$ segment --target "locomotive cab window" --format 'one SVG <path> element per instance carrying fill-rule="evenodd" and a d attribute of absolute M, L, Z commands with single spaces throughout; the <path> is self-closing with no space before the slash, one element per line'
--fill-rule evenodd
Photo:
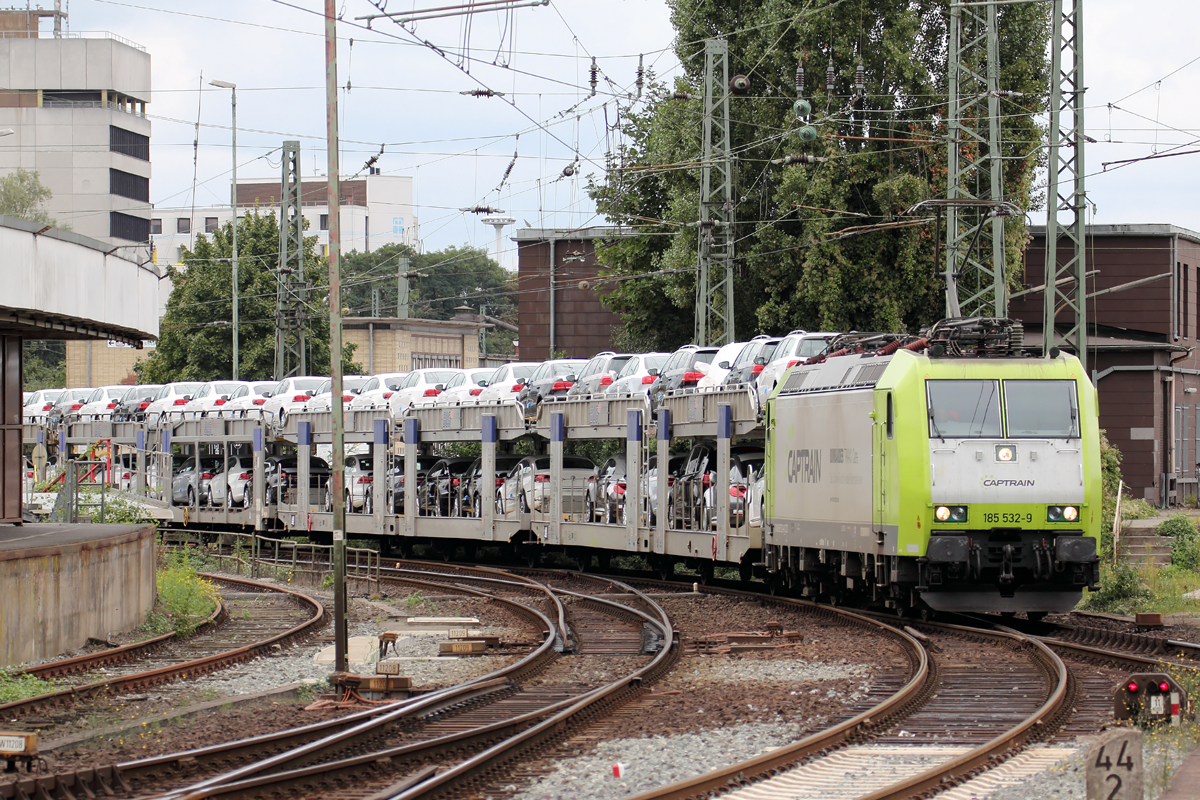
<path fill-rule="evenodd" d="M 1004 386 L 1007 435 L 1014 438 L 1023 437 L 1080 438 L 1076 382 L 1068 380 L 1005 380 Z"/>
<path fill-rule="evenodd" d="M 1002 434 L 1000 411 L 1000 396 L 998 382 L 993 380 L 926 380 L 929 422 L 929 436 L 937 438 L 1000 438 Z"/>

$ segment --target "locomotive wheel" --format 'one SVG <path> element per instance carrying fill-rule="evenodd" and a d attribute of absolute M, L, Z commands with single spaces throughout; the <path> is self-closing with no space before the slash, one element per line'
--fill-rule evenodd
<path fill-rule="evenodd" d="M 697 570 L 699 581 L 702 585 L 711 585 L 713 581 L 715 573 L 715 562 L 711 561 L 701 561 Z"/>
<path fill-rule="evenodd" d="M 753 576 L 753 565 L 749 560 L 744 560 L 739 563 L 739 579 L 743 582 L 749 582 Z"/>

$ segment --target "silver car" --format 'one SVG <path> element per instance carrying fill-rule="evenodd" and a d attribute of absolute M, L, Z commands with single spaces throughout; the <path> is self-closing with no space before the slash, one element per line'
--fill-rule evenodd
<path fill-rule="evenodd" d="M 211 480 L 208 495 L 209 504 L 215 506 L 223 505 L 228 508 L 239 506 L 248 508 L 253 501 L 253 458 L 249 456 L 228 456 L 224 463 L 224 471 L 215 474 Z"/>
<path fill-rule="evenodd" d="M 208 497 L 213 476 L 223 468 L 220 457 L 201 457 L 199 480 L 197 480 L 196 464 L 194 457 L 185 457 L 176 463 L 177 468 L 172 479 L 172 504 L 194 506 L 208 503 Z"/>
<path fill-rule="evenodd" d="M 511 470 L 497 493 L 497 511 L 503 515 L 519 513 L 546 512 L 550 510 L 550 456 L 529 456 L 524 458 Z M 589 477 L 594 475 L 595 465 L 590 459 L 572 456 L 564 456 L 561 480 L 561 495 L 563 513 L 581 516 L 585 513 L 585 501 Z"/>

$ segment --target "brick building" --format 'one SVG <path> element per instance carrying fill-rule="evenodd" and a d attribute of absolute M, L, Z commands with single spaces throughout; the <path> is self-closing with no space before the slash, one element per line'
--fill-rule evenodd
<path fill-rule="evenodd" d="M 1090 225 L 1087 236 L 1087 271 L 1097 273 L 1088 278 L 1089 368 L 1099 395 L 1101 427 L 1123 455 L 1122 472 L 1131 491 L 1155 504 L 1170 505 L 1197 493 L 1200 452 L 1200 307 L 1197 294 L 1200 276 L 1200 233 L 1165 224 Z M 1012 299 L 1009 314 L 1025 322 L 1027 345 L 1041 346 L 1043 296 L 1039 292 Z M 1033 239 L 1027 249 L 1024 282 L 1028 287 L 1044 284 L 1045 227 L 1030 227 Z"/>
<path fill-rule="evenodd" d="M 549 358 L 560 352 L 571 358 L 588 358 L 600 351 L 612 349 L 612 328 L 621 324 L 621 319 L 602 305 L 600 292 L 592 286 L 599 271 L 595 257 L 596 241 L 630 235 L 625 229 L 610 227 L 594 227 L 582 229 L 519 229 L 514 237 L 518 247 L 518 304 L 520 356 L 522 360 L 535 361 Z"/>

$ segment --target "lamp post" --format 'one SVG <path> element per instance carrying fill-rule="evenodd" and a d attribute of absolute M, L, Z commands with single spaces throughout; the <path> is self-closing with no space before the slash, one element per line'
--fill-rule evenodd
<path fill-rule="evenodd" d="M 239 380 L 239 352 L 238 329 L 239 316 L 238 301 L 238 257 L 237 230 L 238 226 L 236 189 L 237 169 L 236 140 L 236 84 L 224 81 L 212 80 L 209 85 L 231 89 L 232 129 L 232 170 L 231 193 L 232 229 L 232 322 L 233 326 L 232 347 L 232 380 Z"/>

